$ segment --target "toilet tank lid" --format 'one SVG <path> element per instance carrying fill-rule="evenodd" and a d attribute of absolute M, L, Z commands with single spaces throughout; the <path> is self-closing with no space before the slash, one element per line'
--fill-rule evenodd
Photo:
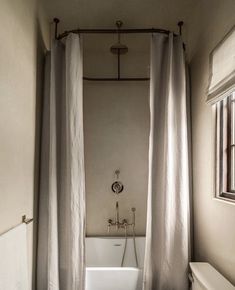
<path fill-rule="evenodd" d="M 191 270 L 194 277 L 196 279 L 206 288 L 204 289 L 213 290 L 222 290 L 220 289 L 227 290 L 235 290 L 235 287 L 226 279 L 214 268 L 208 263 L 198 262 L 191 262 L 190 265 Z"/>

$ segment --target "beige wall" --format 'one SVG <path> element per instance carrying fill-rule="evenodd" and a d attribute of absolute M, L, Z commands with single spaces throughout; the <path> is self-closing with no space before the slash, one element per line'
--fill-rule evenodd
<path fill-rule="evenodd" d="M 120 179 L 124 185 L 124 191 L 118 197 L 120 208 L 120 217 L 131 220 L 131 208 L 136 206 L 136 230 L 138 235 L 145 235 L 148 164 L 149 109 L 148 105 L 149 93 L 149 82 L 101 82 L 97 83 L 91 82 L 84 82 L 84 111 L 85 151 L 87 214 L 87 235 L 107 235 L 107 220 L 115 217 L 115 207 L 116 197 L 111 190 L 111 186 L 115 179 L 114 170 L 121 169 Z M 85 75 L 102 77 L 116 76 L 116 57 L 109 52 L 109 47 L 116 42 L 116 36 L 100 36 L 96 38 L 94 35 L 92 39 L 88 37 L 84 40 L 84 57 Z M 122 68 L 122 76 L 149 76 L 149 38 L 141 39 L 135 37 L 122 37 L 123 42 L 129 46 L 130 52 L 123 57 Z M 119 234 L 124 234 L 122 229 Z M 114 230 L 112 235 L 117 235 Z"/>
<path fill-rule="evenodd" d="M 29 217 L 34 217 L 34 202 L 36 190 L 35 176 L 36 174 L 35 162 L 37 158 L 35 154 L 36 144 L 35 139 L 38 133 L 36 133 L 36 119 L 37 115 L 36 108 L 41 89 L 40 83 L 42 74 L 42 58 L 45 47 L 45 39 L 48 39 L 48 30 L 45 23 L 43 36 L 39 23 L 44 22 L 42 14 L 39 21 L 36 16 L 36 2 L 31 0 L 20 1 L 16 0 L 1 0 L 0 19 L 1 19 L 0 32 L 1 39 L 0 52 L 0 157 L 0 233 L 21 222 L 21 217 L 25 214 Z M 28 227 L 28 241 L 29 257 L 30 279 L 32 280 L 33 226 L 31 223 Z"/>
<path fill-rule="evenodd" d="M 1 39 L 0 52 L 0 216 L 0 233 L 19 223 L 22 215 L 35 216 L 37 177 L 38 151 L 39 111 L 40 103 L 43 53 L 49 37 L 47 22 L 43 14 L 37 19 L 35 1 L 2 0 L 0 14 L 1 23 L 0 30 Z M 142 83 L 85 83 L 84 88 L 85 163 L 86 169 L 87 211 L 87 235 L 106 235 L 107 218 L 115 218 L 114 209 L 116 198 L 109 188 L 114 180 L 114 172 L 118 167 L 121 171 L 120 178 L 126 188 L 119 197 L 121 217 L 129 217 L 131 206 L 137 207 L 137 234 L 145 234 L 147 186 L 147 171 L 149 120 L 148 99 L 148 84 Z M 234 14 L 235 4 L 233 0 L 220 1 L 202 1 L 196 6 L 200 17 L 200 23 L 204 25 L 204 32 L 192 34 L 195 44 L 191 65 L 192 79 L 192 103 L 194 206 L 195 260 L 208 261 L 235 284 L 235 230 L 234 226 L 235 214 L 235 205 L 213 199 L 213 119 L 211 107 L 205 104 L 205 93 L 208 77 L 208 57 L 211 50 L 234 23 Z M 84 39 L 85 67 L 85 74 L 92 76 L 110 76 L 115 73 L 116 60 L 108 51 L 110 46 L 117 41 L 115 36 L 105 36 L 104 40 L 94 37 Z M 130 47 L 129 55 L 123 57 L 123 74 L 130 76 L 145 76 L 149 74 L 149 41 L 139 36 L 124 36 L 122 41 Z M 28 226 L 28 243 L 30 255 L 30 271 L 32 271 L 33 225 Z M 195 20 L 195 31 L 198 24 Z"/>
<path fill-rule="evenodd" d="M 204 24 L 203 31 L 197 45 L 191 64 L 192 86 L 192 133 L 193 155 L 193 179 L 194 213 L 194 239 L 195 259 L 198 261 L 208 261 L 235 284 L 235 227 L 234 223 L 235 219 L 235 204 L 228 203 L 214 199 L 213 182 L 213 170 L 214 166 L 213 159 L 214 142 L 213 127 L 214 123 L 213 114 L 211 106 L 206 104 L 206 89 L 208 82 L 208 69 L 209 53 L 235 23 L 234 18 L 235 2 L 231 0 L 226 1 L 204 1 L 201 7 L 200 22 Z"/>

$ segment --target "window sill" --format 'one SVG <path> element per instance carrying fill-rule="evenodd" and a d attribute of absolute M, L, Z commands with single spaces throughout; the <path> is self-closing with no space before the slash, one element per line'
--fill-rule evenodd
<path fill-rule="evenodd" d="M 232 205 L 230 204 L 235 205 L 235 195 L 234 193 L 224 192 L 222 193 L 218 196 L 214 197 L 215 200 L 223 202 Z"/>
<path fill-rule="evenodd" d="M 235 202 L 235 193 L 227 192 L 222 192 L 220 195 L 220 197 L 224 198 L 228 200 L 230 200 L 234 202 Z"/>

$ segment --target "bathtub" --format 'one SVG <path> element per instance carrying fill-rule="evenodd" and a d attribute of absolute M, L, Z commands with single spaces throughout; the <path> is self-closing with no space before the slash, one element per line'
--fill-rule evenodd
<path fill-rule="evenodd" d="M 137 269 L 135 258 L 133 240 L 131 237 L 128 238 L 126 252 L 123 267 L 121 267 L 121 263 L 125 244 L 125 238 L 120 237 L 116 238 L 105 237 L 100 238 L 96 237 L 88 237 L 86 240 L 86 290 L 142 290 L 142 272 L 144 261 L 145 239 L 144 237 L 136 237 L 136 247 L 139 267 Z"/>

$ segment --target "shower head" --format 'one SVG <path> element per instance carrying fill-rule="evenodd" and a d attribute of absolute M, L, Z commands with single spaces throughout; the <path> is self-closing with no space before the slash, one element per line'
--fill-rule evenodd
<path fill-rule="evenodd" d="M 111 46 L 110 51 L 114 54 L 126 54 L 128 51 L 128 47 L 126 45 L 122 44 L 119 42 Z"/>

